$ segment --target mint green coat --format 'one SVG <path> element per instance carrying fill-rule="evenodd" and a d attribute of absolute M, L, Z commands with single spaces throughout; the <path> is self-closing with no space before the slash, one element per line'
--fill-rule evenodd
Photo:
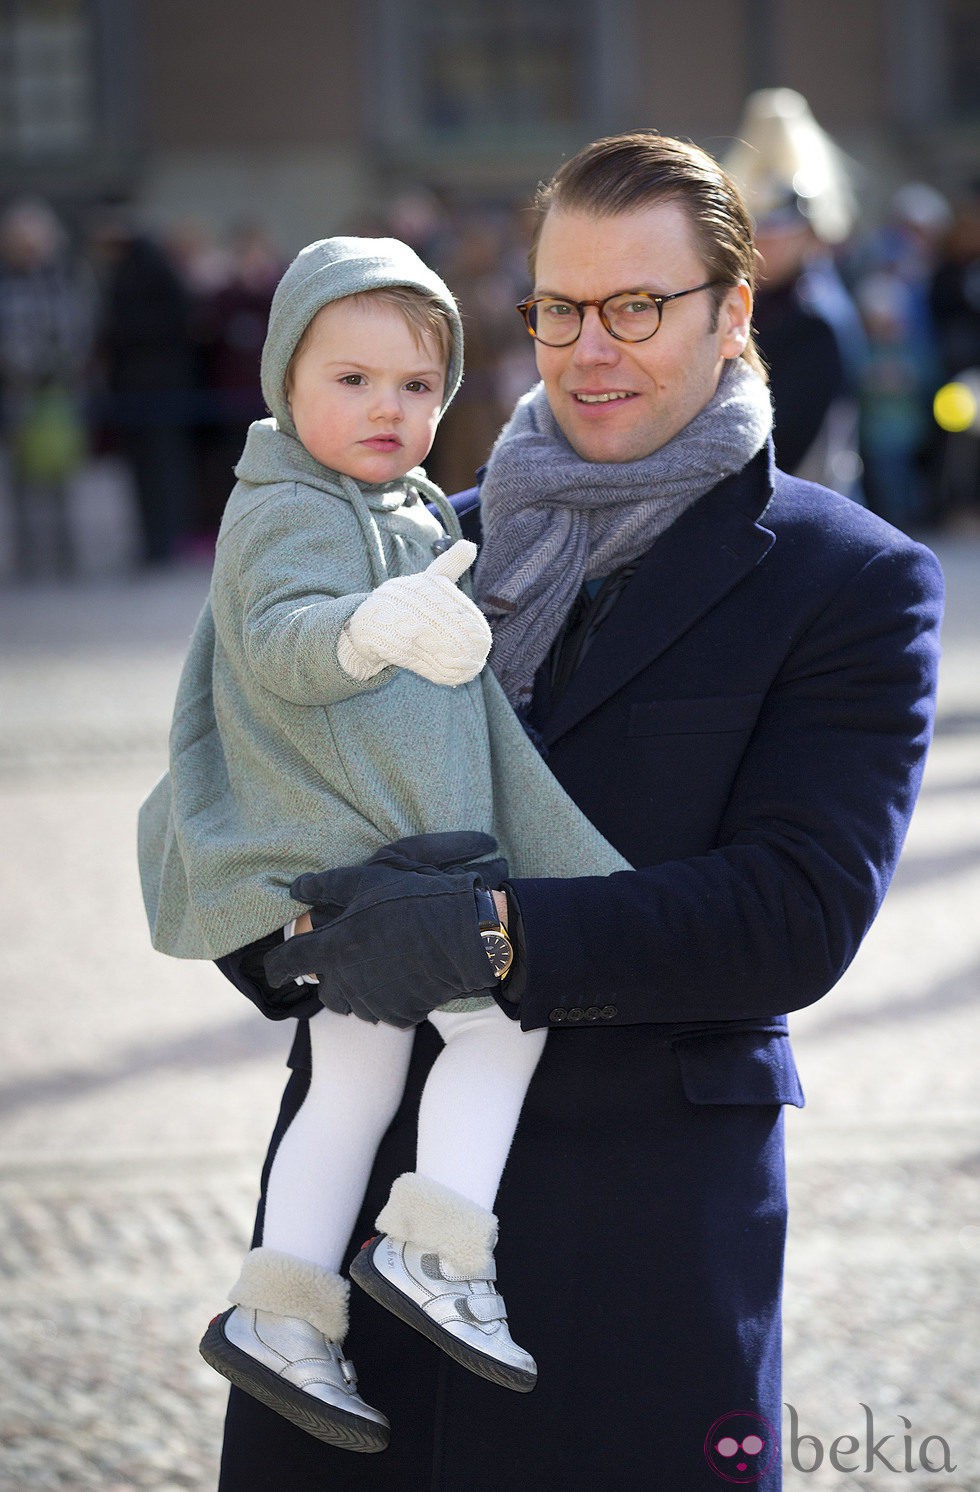
<path fill-rule="evenodd" d="M 629 865 L 597 832 L 556 782 L 520 725 L 489 668 L 466 686 L 438 686 L 404 669 L 388 668 L 365 683 L 350 679 L 336 661 L 339 630 L 368 593 L 385 578 L 422 571 L 444 531 L 417 494 L 434 495 L 420 470 L 385 488 L 363 487 L 320 466 L 295 439 L 268 420 L 252 425 L 219 533 L 210 595 L 196 626 L 178 688 L 170 739 L 170 766 L 139 812 L 139 860 L 143 894 L 155 948 L 177 957 L 215 959 L 282 926 L 306 908 L 289 898 L 289 884 L 301 872 L 361 862 L 383 844 L 421 831 L 484 830 L 495 834 L 515 876 L 604 875 Z M 460 536 L 453 508 L 443 499 L 438 502 L 451 538 Z"/>

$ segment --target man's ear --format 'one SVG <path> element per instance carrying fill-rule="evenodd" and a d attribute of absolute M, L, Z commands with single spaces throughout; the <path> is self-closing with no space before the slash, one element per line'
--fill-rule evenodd
<path fill-rule="evenodd" d="M 719 327 L 722 333 L 721 352 L 722 358 L 737 359 L 745 349 L 751 333 L 751 320 L 753 304 L 751 291 L 746 281 L 741 281 L 728 289 L 719 309 L 718 317 Z"/>

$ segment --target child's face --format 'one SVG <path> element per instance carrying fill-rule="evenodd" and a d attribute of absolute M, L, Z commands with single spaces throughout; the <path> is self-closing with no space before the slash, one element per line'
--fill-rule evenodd
<path fill-rule="evenodd" d="M 289 397 L 293 421 L 301 443 L 321 464 L 365 483 L 379 484 L 402 476 L 425 459 L 434 438 L 444 392 L 445 368 L 440 349 L 432 339 L 417 340 L 415 332 L 397 309 L 369 298 L 355 301 L 348 298 L 324 306 L 313 320 L 305 347 L 294 362 Z"/>

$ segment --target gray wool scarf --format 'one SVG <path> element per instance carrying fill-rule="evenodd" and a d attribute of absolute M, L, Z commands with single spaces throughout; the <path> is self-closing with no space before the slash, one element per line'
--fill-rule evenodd
<path fill-rule="evenodd" d="M 522 398 L 494 445 L 480 493 L 484 539 L 475 574 L 475 595 L 494 632 L 490 663 L 513 707 L 519 710 L 530 700 L 535 674 L 561 630 L 583 583 L 605 576 L 642 555 L 682 512 L 726 477 L 743 468 L 765 443 L 773 421 L 767 385 L 740 359 L 726 362 L 715 394 L 702 411 L 668 443 L 645 458 L 625 463 L 592 463 L 579 458 L 557 425 L 541 383 Z"/>

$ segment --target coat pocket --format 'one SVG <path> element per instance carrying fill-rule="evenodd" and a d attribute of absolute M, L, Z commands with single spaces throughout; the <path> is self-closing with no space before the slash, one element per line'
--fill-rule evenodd
<path fill-rule="evenodd" d="M 685 1096 L 691 1103 L 711 1105 L 789 1105 L 802 1108 L 805 1101 L 789 1039 L 786 1035 L 762 1032 L 723 1032 L 700 1034 L 675 1040 L 673 1046 L 678 1062 Z"/>
<path fill-rule="evenodd" d="M 747 731 L 754 728 L 763 695 L 751 694 L 742 696 L 661 699 L 634 703 L 629 711 L 628 736 L 635 737 L 656 735 L 709 734 Z"/>

